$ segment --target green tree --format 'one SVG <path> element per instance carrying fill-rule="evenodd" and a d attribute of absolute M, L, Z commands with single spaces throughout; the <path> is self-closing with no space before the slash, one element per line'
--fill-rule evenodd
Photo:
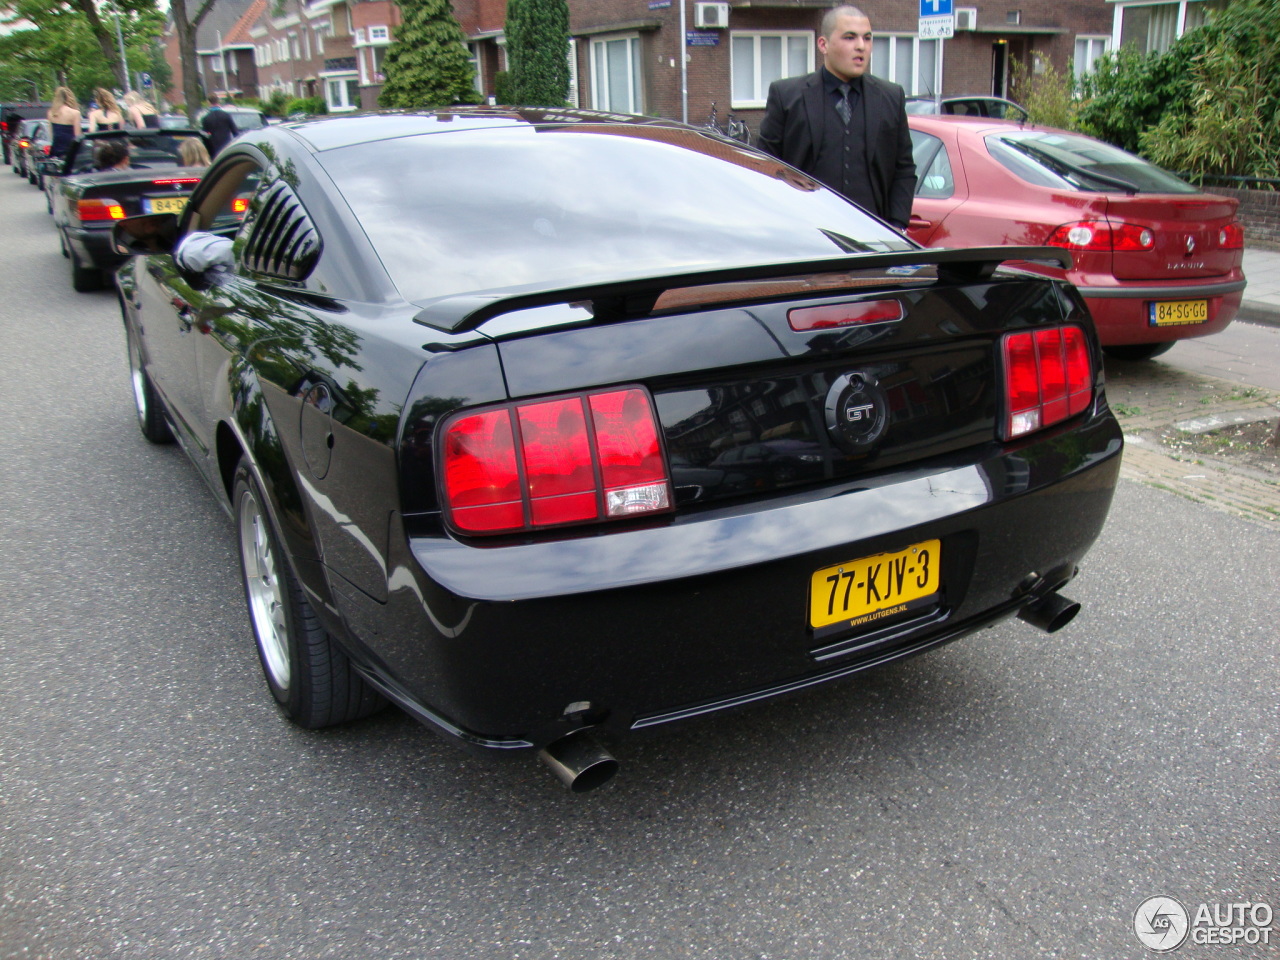
<path fill-rule="evenodd" d="M 1132 152 L 1140 151 L 1139 139 L 1142 131 L 1156 123 L 1170 105 L 1186 98 L 1190 91 L 1190 80 L 1185 59 L 1173 50 L 1166 54 L 1144 55 L 1130 44 L 1099 59 L 1095 71 L 1082 77 L 1080 82 L 1082 99 L 1077 116 L 1077 126 L 1081 131 Z M 1194 31 L 1178 42 L 1186 48 L 1193 44 Z"/>
<path fill-rule="evenodd" d="M 1181 39 L 1170 54 L 1182 53 L 1189 65 L 1186 95 L 1170 103 L 1156 123 L 1139 135 L 1141 151 L 1159 165 L 1190 173 L 1280 177 L 1280 5 L 1273 0 L 1238 0 L 1213 16 L 1206 25 Z"/>
<path fill-rule="evenodd" d="M 505 29 L 510 70 L 510 102 L 531 106 L 562 107 L 567 103 L 570 79 L 568 59 L 569 41 L 569 13 L 566 0 L 508 0 Z"/>
<path fill-rule="evenodd" d="M 460 103 L 476 103 L 480 98 L 473 85 L 474 76 L 463 34 L 448 0 L 401 0 L 402 24 L 395 29 L 395 37 L 386 54 L 383 70 L 387 78 L 379 97 L 380 106 L 404 108 L 444 106 Z"/>
<path fill-rule="evenodd" d="M 202 101 L 201 89 L 198 78 L 196 51 L 196 32 L 212 7 L 214 0 L 170 0 L 170 12 L 178 42 L 179 59 L 181 68 L 182 92 L 188 118 L 194 125 L 196 113 Z"/>
<path fill-rule="evenodd" d="M 1029 69 L 1025 63 L 1014 58 L 1012 62 L 1012 70 L 1017 99 L 1027 111 L 1030 123 L 1065 129 L 1075 128 L 1077 106 L 1073 93 L 1072 73 L 1060 74 L 1047 59 L 1041 62 L 1039 73 L 1034 69 Z"/>

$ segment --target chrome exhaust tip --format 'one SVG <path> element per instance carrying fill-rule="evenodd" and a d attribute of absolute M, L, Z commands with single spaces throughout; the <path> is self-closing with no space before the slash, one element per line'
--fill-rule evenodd
<path fill-rule="evenodd" d="M 582 793 L 598 788 L 612 779 L 619 769 L 619 762 L 587 731 L 577 731 L 550 743 L 537 753 L 539 757 L 568 789 L 576 793 Z"/>
<path fill-rule="evenodd" d="M 1018 617 L 1030 624 L 1048 633 L 1053 633 L 1065 626 L 1080 612 L 1081 605 L 1055 592 L 1046 595 L 1022 607 L 1018 612 Z"/>

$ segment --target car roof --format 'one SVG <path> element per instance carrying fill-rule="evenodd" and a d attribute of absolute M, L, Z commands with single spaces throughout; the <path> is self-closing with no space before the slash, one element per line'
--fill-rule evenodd
<path fill-rule="evenodd" d="M 320 151 L 399 137 L 460 132 L 469 129 L 518 128 L 579 123 L 629 124 L 651 126 L 666 126 L 688 129 L 678 122 L 649 117 L 573 109 L 490 107 L 454 107 L 430 111 L 401 111 L 348 114 L 318 117 L 272 125 L 271 130 L 288 130 L 315 150 Z"/>
<path fill-rule="evenodd" d="M 987 132 L 994 132 L 1031 129 L 1066 133 L 1070 131 L 1060 131 L 1055 128 L 1024 122 L 994 118 L 940 114 L 915 114 L 908 116 L 909 126 L 925 132 L 937 133 L 948 128 L 960 128 L 981 135 Z"/>

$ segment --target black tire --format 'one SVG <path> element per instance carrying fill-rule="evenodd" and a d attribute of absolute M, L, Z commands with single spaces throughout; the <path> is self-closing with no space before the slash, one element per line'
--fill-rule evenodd
<path fill-rule="evenodd" d="M 322 626 L 291 570 L 265 509 L 266 499 L 244 460 L 236 468 L 232 497 L 246 601 L 264 675 L 275 701 L 290 720 L 305 728 L 322 728 L 371 715 L 384 707 L 386 702 L 352 667 L 350 661 Z"/>
<path fill-rule="evenodd" d="M 154 390 L 143 367 L 139 348 L 132 332 L 126 329 L 128 359 L 136 414 L 141 433 L 152 444 L 167 444 L 173 442 L 174 438 L 162 411 Z"/>
<path fill-rule="evenodd" d="M 1117 360 L 1136 362 L 1151 359 L 1167 352 L 1175 345 L 1176 341 L 1170 341 L 1159 343 L 1107 346 L 1102 348 L 1107 356 Z"/>
<path fill-rule="evenodd" d="M 70 260 L 71 284 L 75 292 L 93 292 L 102 288 L 103 283 L 101 270 L 92 267 L 86 268 L 81 265 L 79 259 L 74 250 L 67 244 L 67 254 Z"/>

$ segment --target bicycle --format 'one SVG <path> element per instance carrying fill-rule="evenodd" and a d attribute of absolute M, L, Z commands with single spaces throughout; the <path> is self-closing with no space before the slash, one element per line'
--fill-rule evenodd
<path fill-rule="evenodd" d="M 723 137 L 727 137 L 747 145 L 751 145 L 751 133 L 746 123 L 740 120 L 731 112 L 726 115 L 726 120 L 723 126 L 718 122 L 716 102 L 712 101 L 709 115 L 704 127 Z"/>

